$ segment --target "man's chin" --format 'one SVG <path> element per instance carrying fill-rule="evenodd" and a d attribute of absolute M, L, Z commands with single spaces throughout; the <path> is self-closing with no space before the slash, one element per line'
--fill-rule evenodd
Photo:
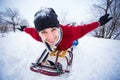
<path fill-rule="evenodd" d="M 52 43 L 47 43 L 51 46 L 54 46 L 56 44 Z"/>

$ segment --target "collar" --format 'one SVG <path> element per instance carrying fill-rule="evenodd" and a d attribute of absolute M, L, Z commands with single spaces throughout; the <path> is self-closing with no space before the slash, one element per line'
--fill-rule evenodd
<path fill-rule="evenodd" d="M 56 46 L 58 46 L 61 41 L 63 36 L 63 32 L 61 27 L 60 26 L 59 32 L 59 36 L 57 41 L 55 45 Z"/>

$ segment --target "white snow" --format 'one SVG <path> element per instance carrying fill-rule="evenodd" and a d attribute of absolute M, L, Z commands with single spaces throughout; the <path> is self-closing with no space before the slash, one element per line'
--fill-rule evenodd
<path fill-rule="evenodd" d="M 44 49 L 44 48 L 43 44 L 40 43 L 31 38 L 29 35 L 23 32 L 21 32 L 17 31 L 19 32 L 13 33 L 4 34 L 5 37 L 2 37 L 1 33 L 0 36 L 0 80 L 120 80 L 120 41 L 118 40 L 111 40 L 94 38 L 90 37 L 86 37 L 86 36 L 80 39 L 79 40 L 79 44 L 74 50 L 74 56 L 73 65 L 70 73 L 55 77 L 52 77 L 41 74 L 36 73 L 31 71 L 29 68 L 31 64 L 32 61 L 33 63 L 40 54 L 41 54 Z"/>
<path fill-rule="evenodd" d="M 44 7 L 40 8 L 40 13 L 39 11 L 35 17 L 35 19 L 39 17 L 41 17 L 42 18 L 50 15 L 51 10 L 47 8 L 42 8 Z"/>

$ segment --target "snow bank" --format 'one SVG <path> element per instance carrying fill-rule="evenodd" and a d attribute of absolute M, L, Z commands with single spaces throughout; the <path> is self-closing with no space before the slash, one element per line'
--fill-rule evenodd
<path fill-rule="evenodd" d="M 34 62 L 40 55 L 44 49 L 44 45 L 34 40 L 27 34 L 23 32 L 15 32 L 17 33 L 13 33 L 5 34 L 5 37 L 1 37 L 0 35 L 0 72 L 0 80 L 120 80 L 120 48 L 119 50 L 120 45 L 120 41 L 115 40 L 111 40 L 101 39 L 89 37 L 84 37 L 80 39 L 79 40 L 79 44 L 74 50 L 74 59 L 72 68 L 70 73 L 68 74 L 63 75 L 55 77 L 52 77 L 36 73 L 32 72 L 29 68 L 31 64 L 31 62 Z"/>

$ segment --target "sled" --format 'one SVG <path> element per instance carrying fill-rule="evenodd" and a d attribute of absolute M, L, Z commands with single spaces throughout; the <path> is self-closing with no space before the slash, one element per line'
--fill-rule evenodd
<path fill-rule="evenodd" d="M 31 67 L 30 68 L 31 71 L 38 73 L 44 74 L 50 76 L 60 76 L 62 74 L 69 73 L 70 71 L 70 69 L 72 64 L 73 56 L 73 52 L 72 54 L 73 49 L 71 47 L 71 49 L 62 51 L 58 50 L 56 50 L 51 53 L 46 53 L 47 50 L 45 49 L 40 57 L 37 61 L 36 63 L 32 63 Z M 63 70 L 63 65 L 59 62 L 59 58 L 64 59 L 65 63 L 66 61 L 66 65 Z M 48 55 L 49 57 L 54 56 L 55 58 L 55 60 L 53 61 L 47 59 Z M 42 58 L 42 62 L 41 60 Z"/>

